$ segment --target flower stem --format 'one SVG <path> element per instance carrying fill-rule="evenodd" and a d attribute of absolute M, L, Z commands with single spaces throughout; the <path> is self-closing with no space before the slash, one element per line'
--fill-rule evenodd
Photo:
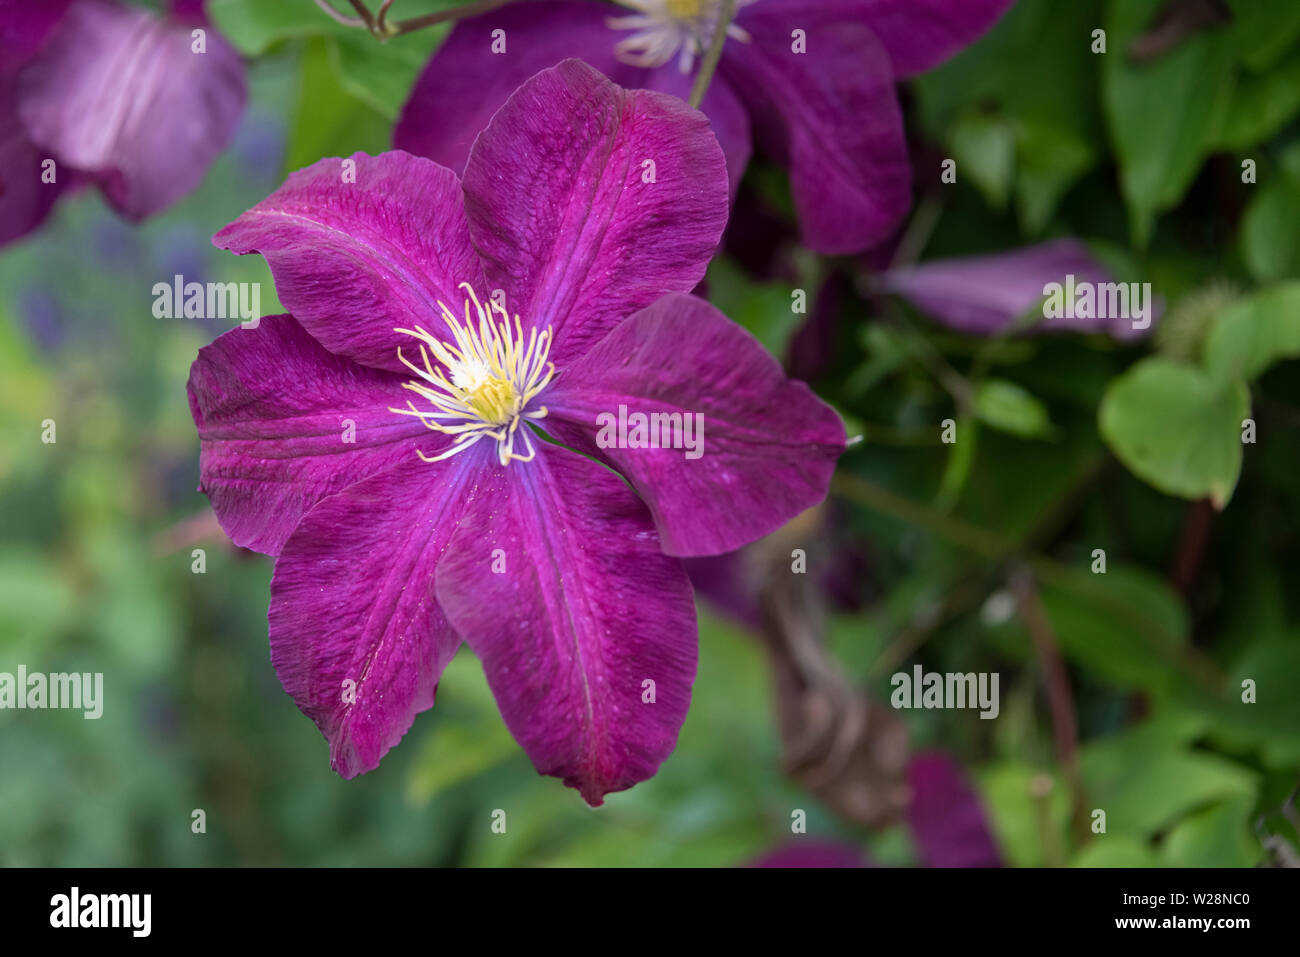
<path fill-rule="evenodd" d="M 365 22 L 357 17 L 350 17 L 340 13 L 330 4 L 329 0 L 315 0 L 317 6 L 321 9 L 335 21 L 346 26 L 360 28 L 366 28 Z"/>
<path fill-rule="evenodd" d="M 477 0 L 450 9 L 392 22 L 388 21 L 388 12 L 394 0 L 383 0 L 377 16 L 373 14 L 363 0 L 349 0 L 359 16 L 352 17 L 339 13 L 329 0 L 315 0 L 316 4 L 335 21 L 344 25 L 365 30 L 381 40 L 408 33 L 433 25 L 466 19 L 521 0 Z"/>
<path fill-rule="evenodd" d="M 396 22 L 387 28 L 387 36 L 402 35 L 429 26 L 473 17 L 520 0 L 477 0 L 448 10 L 433 13 Z"/>
<path fill-rule="evenodd" d="M 690 94 L 689 103 L 694 108 L 699 108 L 718 65 L 727 36 L 727 31 L 735 14 L 736 0 L 722 0 L 722 5 L 709 48 L 702 61 Z"/>

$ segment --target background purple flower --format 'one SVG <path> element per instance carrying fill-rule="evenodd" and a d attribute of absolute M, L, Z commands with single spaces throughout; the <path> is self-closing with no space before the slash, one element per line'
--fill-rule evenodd
<path fill-rule="evenodd" d="M 702 103 L 725 153 L 733 192 L 749 160 L 753 140 L 788 168 L 805 244 L 823 253 L 853 253 L 879 242 L 893 230 L 910 205 L 910 173 L 904 132 L 894 86 L 895 80 L 931 68 L 986 31 L 1014 0 L 752 0 L 740 4 L 717 72 Z M 655 89 L 686 98 L 693 82 L 694 50 L 702 48 L 712 36 L 720 4 L 714 0 L 672 5 L 663 0 L 630 0 L 622 7 L 576 0 L 552 0 L 511 6 L 459 23 L 423 72 L 395 130 L 394 145 L 460 170 L 476 134 L 513 89 L 535 72 L 566 57 L 580 57 L 625 87 Z M 493 32 L 504 30 L 505 53 L 493 53 Z"/>
<path fill-rule="evenodd" d="M 211 162 L 231 138 L 246 98 L 242 59 L 213 29 L 203 26 L 202 53 L 191 31 L 202 22 L 200 5 L 178 2 L 174 18 L 161 18 L 139 8 L 108 0 L 78 0 L 45 4 L 7 2 L 0 10 L 0 120 L 0 243 L 17 238 L 40 223 L 62 190 L 84 180 L 97 183 L 115 210 L 136 221 L 164 209 L 198 185 Z M 55 160 L 55 183 L 43 182 L 43 161 Z"/>
<path fill-rule="evenodd" d="M 914 266 L 894 268 L 881 273 L 876 281 L 876 289 L 901 296 L 925 313 L 959 332 L 989 336 L 1001 332 L 1040 306 L 1044 299 L 1044 287 L 1050 283 L 1065 283 L 1068 276 L 1074 276 L 1076 281 L 1102 285 L 1116 280 L 1079 239 L 1059 239 L 1005 253 L 928 261 Z M 1040 313 L 1028 328 L 1032 331 L 1065 331 L 1104 332 L 1121 339 L 1143 335 L 1126 316 L 1065 317 L 1044 319 Z M 1160 303 L 1153 303 L 1153 322 L 1161 309 Z"/>
<path fill-rule="evenodd" d="M 921 863 L 928 867 L 999 867 L 1002 860 L 980 800 L 967 782 L 963 769 L 946 752 L 932 751 L 915 755 L 908 767 L 908 781 L 911 797 L 907 810 L 907 820 L 917 847 Z"/>
<path fill-rule="evenodd" d="M 684 294 L 698 282 L 726 224 L 727 186 L 723 156 L 703 117 L 672 96 L 624 91 L 579 61 L 539 73 L 516 92 L 477 140 L 463 176 L 404 152 L 352 157 L 355 181 L 331 158 L 292 175 L 281 189 L 216 235 L 217 246 L 266 257 L 291 316 L 267 317 L 257 330 L 234 330 L 201 351 L 190 376 L 190 402 L 201 440 L 201 485 L 233 541 L 277 556 L 269 616 L 273 663 L 287 691 L 329 739 L 333 766 L 347 778 L 372 768 L 432 701 L 439 676 L 463 639 L 479 657 L 507 725 L 541 772 L 561 777 L 592 803 L 651 776 L 674 746 L 695 674 L 696 638 L 691 588 L 677 556 L 717 553 L 756 539 L 822 498 L 845 437 L 839 419 L 744 332 L 707 304 Z M 604 449 L 595 444 L 596 414 L 619 407 L 704 415 L 708 451 L 691 461 L 678 449 Z M 533 438 L 526 418 L 591 457 Z M 532 358 L 477 364 L 467 356 L 509 356 L 526 341 Z M 502 290 L 516 325 L 488 298 L 485 290 Z M 657 179 L 643 181 L 641 159 L 655 156 Z"/>

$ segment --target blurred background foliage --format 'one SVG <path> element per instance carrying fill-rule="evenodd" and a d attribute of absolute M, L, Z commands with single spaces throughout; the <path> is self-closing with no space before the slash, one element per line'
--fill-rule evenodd
<path fill-rule="evenodd" d="M 1152 339 L 1123 345 L 1101 336 L 967 338 L 909 308 L 864 295 L 864 262 L 820 259 L 781 241 L 776 276 L 756 271 L 732 243 L 709 270 L 708 295 L 780 356 L 790 356 L 806 317 L 790 313 L 791 285 L 809 290 L 834 333 L 827 359 L 804 372 L 865 440 L 846 454 L 832 497 L 837 534 L 804 545 L 823 564 L 840 548 L 860 558 L 826 624 L 828 646 L 852 680 L 883 703 L 895 670 L 1001 673 L 1001 717 L 982 722 L 974 711 L 899 711 L 915 748 L 942 748 L 968 768 L 1009 865 L 1255 865 L 1266 858 L 1256 829 L 1298 840 L 1279 810 L 1300 774 L 1300 376 L 1300 48 L 1300 7 L 1291 0 L 1231 0 L 1232 24 L 1197 32 L 1145 67 L 1122 53 L 1159 11 L 1160 0 L 1022 0 L 984 40 L 903 90 L 916 167 L 921 260 L 1011 249 L 1055 236 L 1079 236 L 1122 278 L 1152 282 L 1168 307 Z M 262 282 L 263 313 L 280 311 L 263 260 L 218 254 L 207 238 L 296 169 L 323 156 L 381 150 L 415 76 L 444 33 L 432 29 L 384 43 L 332 22 L 307 0 L 208 0 L 209 16 L 249 60 L 250 103 L 236 141 L 190 197 L 137 229 L 120 221 L 89 191 L 63 201 L 41 231 L 0 252 L 0 670 L 104 672 L 106 707 L 98 722 L 74 712 L 0 712 L 0 865 L 458 864 L 479 865 L 735 865 L 789 839 L 792 808 L 809 812 L 808 833 L 856 845 L 877 863 L 908 865 L 919 859 L 905 826 L 864 833 L 782 777 L 767 658 L 747 628 L 702 605 L 700 675 L 679 747 L 656 777 L 593 811 L 555 780 L 539 778 L 506 732 L 476 662 L 464 651 L 447 671 L 437 702 L 376 771 L 347 783 L 329 771 L 325 742 L 280 687 L 268 659 L 265 616 L 271 561 L 187 534 L 206 510 L 184 384 L 196 350 L 231 324 L 151 316 L 152 284 L 171 279 Z M 1077 720 L 1078 784 L 1060 759 L 1040 655 L 1011 594 L 1017 569 L 1028 569 L 1065 665 Z M 789 221 L 789 197 L 781 173 L 759 159 L 741 195 Z M 1106 835 L 1081 834 L 1069 825 L 1076 785 L 1107 817 Z M 939 186 L 938 162 L 957 158 L 958 184 Z M 938 422 L 956 417 L 962 441 L 942 445 Z M 959 403 L 941 381 L 946 369 L 971 389 Z M 1257 443 L 1241 445 L 1240 418 L 1257 420 Z M 495 808 L 509 813 L 508 837 L 490 831 Z M 1241 704 L 1242 679 L 1258 683 L 1258 703 Z M 1089 51 L 1095 28 L 1107 30 L 1108 54 Z M 206 548 L 206 573 L 192 573 L 191 547 Z M 57 421 L 57 443 L 40 442 L 43 419 Z M 192 810 L 205 810 L 207 833 L 191 833 Z M 1242 160 L 1255 161 L 1258 183 L 1242 183 Z M 1106 574 L 1092 574 L 1094 549 L 1106 550 Z M 453 4 L 409 2 L 410 14 Z"/>

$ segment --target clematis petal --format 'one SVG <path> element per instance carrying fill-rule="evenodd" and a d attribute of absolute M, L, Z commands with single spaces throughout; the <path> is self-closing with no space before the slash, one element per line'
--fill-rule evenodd
<path fill-rule="evenodd" d="M 715 75 L 700 105 L 700 111 L 708 117 L 712 129 L 724 154 L 728 173 L 731 195 L 733 200 L 752 154 L 752 137 L 750 119 L 744 103 L 723 78 Z M 665 67 L 649 71 L 636 86 L 673 95 L 688 102 L 695 74 L 683 74 L 677 69 Z"/>
<path fill-rule="evenodd" d="M 654 89 L 687 100 L 693 79 L 672 66 L 653 70 L 626 64 L 616 58 L 614 48 L 627 34 L 609 28 L 607 21 L 621 12 L 605 4 L 574 0 L 550 0 L 515 5 L 459 22 L 420 75 L 394 132 L 394 146 L 432 159 L 458 172 L 463 170 L 474 139 L 515 89 L 537 72 L 572 57 L 583 60 L 626 89 Z M 708 116 L 725 155 L 733 194 L 747 165 L 751 149 L 749 121 L 743 105 L 726 83 L 717 77 L 701 103 L 701 111 Z M 494 52 L 493 31 L 504 30 L 505 54 Z"/>
<path fill-rule="evenodd" d="M 887 49 L 896 75 L 904 78 L 933 68 L 980 37 L 1014 4 L 1016 0 L 822 0 L 825 6 L 856 17 L 871 29 Z"/>
<path fill-rule="evenodd" d="M 1001 855 L 989 828 L 981 803 L 969 785 L 961 768 L 945 753 L 936 751 L 915 755 L 908 766 L 908 782 L 913 795 L 906 814 L 923 865 L 929 867 L 1001 867 Z"/>
<path fill-rule="evenodd" d="M 437 596 L 444 613 L 481 661 L 507 726 L 541 773 L 560 777 L 594 806 L 603 803 L 603 796 L 651 777 L 673 748 L 686 714 L 696 670 L 697 636 L 690 586 L 679 562 L 662 554 L 646 509 L 618 477 L 592 460 L 545 443 L 531 462 L 492 469 L 483 479 L 436 571 Z"/>
<path fill-rule="evenodd" d="M 437 464 L 423 463 L 414 456 L 325 499 L 307 514 L 278 557 L 272 582 L 269 621 L 272 663 L 285 689 L 329 741 L 332 767 L 346 779 L 373 769 L 410 727 L 416 714 L 432 706 L 438 680 L 460 643 L 433 599 L 435 563 L 471 492 L 475 464 L 485 460 L 474 451 Z"/>
<path fill-rule="evenodd" d="M 488 286 L 505 290 L 507 308 L 529 322 L 553 328 L 552 359 L 560 369 L 589 348 L 620 320 L 671 291 L 690 291 L 702 277 L 725 227 L 729 187 L 723 155 L 705 117 L 674 97 L 655 92 L 623 90 L 585 63 L 572 59 L 534 76 L 514 93 L 475 142 L 463 179 L 471 234 L 483 260 Z"/>
<path fill-rule="evenodd" d="M 1004 253 L 927 261 L 918 265 L 891 269 L 879 275 L 876 285 L 881 291 L 899 295 L 927 314 L 957 331 L 977 335 L 995 335 L 1033 312 L 1035 320 L 1030 331 L 1063 331 L 1106 332 L 1120 340 L 1142 335 L 1131 318 L 1110 314 L 1084 318 L 1042 318 L 1041 307 L 1048 283 L 1066 284 L 1068 276 L 1095 286 L 1115 280 L 1081 241 L 1065 238 Z M 1153 316 L 1160 310 L 1159 303 L 1152 303 Z M 1098 312 L 1108 312 L 1105 304 Z"/>
<path fill-rule="evenodd" d="M 667 553 L 680 556 L 717 554 L 735 549 L 772 531 L 824 498 L 835 463 L 845 444 L 844 426 L 836 413 L 800 382 L 787 379 L 778 362 L 747 332 L 702 300 L 676 293 L 629 317 L 559 378 L 544 399 L 550 414 L 544 424 L 559 438 L 610 463 L 631 482 L 648 505 Z M 633 427 L 632 413 L 677 415 L 684 428 L 675 448 L 602 447 L 598 431 L 604 422 L 617 420 L 624 408 Z M 698 450 L 689 458 L 684 429 L 689 415 L 699 425 Z M 627 444 L 638 443 L 629 427 Z M 655 437 L 664 446 L 662 425 Z"/>
<path fill-rule="evenodd" d="M 72 0 L 43 0 L 39 3 L 28 0 L 0 0 L 0 77 L 14 72 L 41 48 L 71 5 Z"/>
<path fill-rule="evenodd" d="M 262 253 L 273 272 L 279 297 L 303 327 L 332 352 L 378 368 L 403 371 L 396 349 L 410 345 L 410 338 L 393 330 L 421 325 L 434 333 L 445 329 L 437 303 L 442 302 L 458 315 L 465 297 L 458 284 L 466 281 L 482 292 L 481 270 L 469 237 L 459 182 L 454 174 L 429 160 L 396 151 L 373 157 L 358 152 L 346 161 L 331 157 L 291 174 L 280 188 L 214 235 L 213 244 L 239 254 Z"/>
<path fill-rule="evenodd" d="M 235 544 L 276 555 L 304 514 L 323 498 L 397 462 L 416 458 L 416 447 L 429 451 L 431 435 L 418 419 L 388 411 L 405 405 L 404 378 L 330 354 L 289 315 L 264 317 L 256 329 L 232 329 L 201 350 L 192 367 L 187 389 L 200 440 L 200 490 L 208 495 L 220 523 Z"/>
<path fill-rule="evenodd" d="M 746 866 L 758 868 L 863 868 L 873 866 L 860 849 L 853 845 L 838 841 L 812 838 L 802 838 L 777 846 Z"/>
<path fill-rule="evenodd" d="M 0 246 L 27 234 L 45 219 L 57 198 L 74 178 L 68 171 L 56 172 L 55 183 L 42 182 L 43 164 L 49 157 L 47 152 L 39 149 L 26 136 L 18 117 L 14 83 L 0 77 Z"/>
<path fill-rule="evenodd" d="M 763 148 L 788 166 L 804 244 L 821 253 L 836 254 L 859 252 L 879 242 L 894 230 L 910 206 L 910 169 L 901 115 L 888 54 L 868 28 L 847 15 L 822 6 L 819 0 L 788 1 L 770 6 L 761 2 L 743 9 L 736 22 L 751 36 L 748 42 L 728 42 L 721 63 L 721 74 L 748 105 L 756 139 Z M 792 50 L 791 34 L 797 28 L 806 32 L 807 53 Z"/>
<path fill-rule="evenodd" d="M 103 0 L 77 0 L 20 77 L 20 114 L 33 142 L 54 153 L 62 164 L 96 175 L 109 202 L 128 218 L 141 219 L 170 205 L 198 185 L 210 163 L 231 139 L 246 98 L 242 59 L 214 30 L 205 32 L 206 53 L 194 52 L 190 26 L 168 22 L 137 8 Z"/>
<path fill-rule="evenodd" d="M 475 138 L 515 90 L 536 73 L 574 56 L 609 75 L 622 86 L 639 86 L 647 71 L 622 64 L 613 55 L 618 36 L 604 22 L 617 8 L 581 0 L 545 0 L 509 6 L 458 22 L 417 80 L 394 131 L 394 146 L 429 158 L 458 172 L 463 171 Z M 496 30 L 501 30 L 505 53 L 494 52 Z"/>

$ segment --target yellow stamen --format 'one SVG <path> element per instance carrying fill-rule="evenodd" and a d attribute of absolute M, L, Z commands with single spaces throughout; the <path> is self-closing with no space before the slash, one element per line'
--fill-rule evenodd
<path fill-rule="evenodd" d="M 403 384 L 433 407 L 421 410 L 409 399 L 406 409 L 389 409 L 398 414 L 418 416 L 429 429 L 452 437 L 451 447 L 433 457 L 417 452 L 422 461 L 435 462 L 459 453 L 485 437 L 496 440 L 500 464 L 529 461 L 536 455 L 528 428 L 519 429 L 524 419 L 539 420 L 547 415 L 545 406 L 529 411 L 528 404 L 547 387 L 556 370 L 547 360 L 552 339 L 551 330 L 530 329 L 526 344 L 519 315 L 514 316 L 513 329 L 508 313 L 493 299 L 485 306 L 468 283 L 459 284 L 466 294 L 463 323 L 442 301 L 438 305 L 451 339 L 438 337 L 419 326 L 394 330 L 419 340 L 420 364 L 413 363 L 398 350 L 398 359 L 419 378 Z M 527 450 L 521 453 L 515 451 L 516 440 Z"/>

